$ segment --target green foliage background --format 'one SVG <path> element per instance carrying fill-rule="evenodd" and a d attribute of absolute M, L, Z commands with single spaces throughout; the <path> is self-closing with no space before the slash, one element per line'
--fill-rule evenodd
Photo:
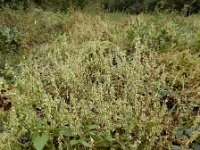
<path fill-rule="evenodd" d="M 180 11 L 187 7 L 188 11 L 195 10 L 197 9 L 198 11 L 200 8 L 200 1 L 198 0 L 192 0 L 194 1 L 188 0 L 104 0 L 103 3 L 105 8 L 110 10 L 113 11 L 119 10 L 120 11 L 125 11 L 133 14 L 137 14 L 141 12 L 148 12 L 156 10 L 175 10 Z"/>
<path fill-rule="evenodd" d="M 189 9 L 186 11 L 195 11 L 195 12 L 200 10 L 200 1 L 198 0 L 99 0 L 101 1 L 93 0 L 0 0 L 0 5 L 10 4 L 11 5 L 24 5 L 25 10 L 26 9 L 32 5 L 35 4 L 45 9 L 49 9 L 67 11 L 68 7 L 72 7 L 84 9 L 83 8 L 90 3 L 101 3 L 101 4 L 104 8 L 109 10 L 112 11 L 125 11 L 133 14 L 137 14 L 141 12 L 146 12 L 153 11 L 156 9 L 162 10 L 166 10 L 167 9 L 180 11 L 184 9 L 184 8 Z"/>
<path fill-rule="evenodd" d="M 11 1 L 5 0 L 1 0 L 0 3 L 1 6 L 6 5 L 10 5 L 12 7 L 16 8 L 20 6 L 22 6 L 26 9 L 32 6 L 32 5 L 36 5 L 42 7 L 44 9 L 50 9 L 55 10 L 68 11 L 66 10 L 70 7 L 81 8 L 81 9 L 88 4 L 88 3 L 94 1 L 92 0 L 13 0 L 15 1 L 9 0 Z"/>

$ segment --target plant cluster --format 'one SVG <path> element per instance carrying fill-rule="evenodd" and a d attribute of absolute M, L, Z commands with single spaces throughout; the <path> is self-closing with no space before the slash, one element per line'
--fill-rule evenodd
<path fill-rule="evenodd" d="M 200 92 L 200 63 L 198 46 L 199 40 L 197 32 L 200 28 L 200 22 L 199 15 L 187 17 L 180 16 L 175 13 L 168 14 L 162 13 L 134 16 L 116 13 L 111 14 L 99 12 L 95 14 L 71 10 L 66 14 L 59 12 L 46 11 L 39 9 L 32 9 L 27 12 L 7 9 L 0 13 L 0 21 L 9 26 L 15 24 L 18 30 L 24 37 L 21 41 L 21 48 L 25 51 L 23 59 L 17 60 L 18 71 L 9 57 L 5 57 L 4 71 L 0 77 L 0 107 L 0 149 L 34 149 L 38 150 L 49 149 L 128 149 L 132 150 L 140 149 L 144 150 L 155 149 L 198 149 L 199 145 L 200 111 L 199 106 Z M 13 84 L 8 82 L 7 74 L 14 78 Z M 10 99 L 6 100 L 10 95 L 14 95 Z"/>

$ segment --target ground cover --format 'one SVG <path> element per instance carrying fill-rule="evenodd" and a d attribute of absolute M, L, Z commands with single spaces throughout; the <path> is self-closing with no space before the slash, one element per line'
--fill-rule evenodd
<path fill-rule="evenodd" d="M 200 145 L 199 133 L 200 129 L 199 107 L 200 103 L 200 20 L 199 14 L 186 17 L 173 13 L 165 13 L 141 14 L 136 16 L 119 13 L 108 13 L 96 10 L 91 11 L 80 11 L 71 9 L 68 13 L 56 12 L 32 8 L 26 12 L 22 10 L 12 10 L 8 8 L 3 8 L 0 14 L 0 89 L 0 149 L 35 149 L 39 150 L 46 149 L 131 149 L 199 149 Z"/>

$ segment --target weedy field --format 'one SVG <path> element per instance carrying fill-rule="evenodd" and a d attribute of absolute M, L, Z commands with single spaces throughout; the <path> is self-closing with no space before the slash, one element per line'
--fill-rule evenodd
<path fill-rule="evenodd" d="M 0 13 L 0 101 L 0 149 L 5 150 L 33 150 L 53 149 L 68 150 L 75 149 L 79 150 L 96 149 L 101 150 L 105 149 L 118 150 L 160 150 L 170 149 L 177 150 L 200 150 L 200 35 L 200 15 L 194 15 L 186 17 L 173 13 L 164 13 L 141 14 L 136 16 L 120 13 L 107 13 L 99 10 L 91 11 L 81 11 L 70 9 L 68 13 L 48 11 L 34 8 L 25 12 L 21 10 L 12 10 L 5 7 Z"/>

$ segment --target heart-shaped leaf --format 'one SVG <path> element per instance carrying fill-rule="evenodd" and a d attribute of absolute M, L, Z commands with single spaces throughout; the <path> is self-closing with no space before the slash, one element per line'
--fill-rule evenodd
<path fill-rule="evenodd" d="M 46 132 L 41 135 L 37 134 L 33 137 L 33 146 L 34 146 L 36 150 L 43 150 L 44 146 L 47 144 L 49 137 L 49 133 Z"/>

